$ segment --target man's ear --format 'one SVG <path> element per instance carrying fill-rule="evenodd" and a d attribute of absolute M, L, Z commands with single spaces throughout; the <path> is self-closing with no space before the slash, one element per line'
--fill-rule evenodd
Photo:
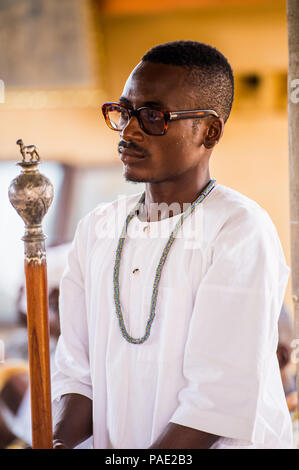
<path fill-rule="evenodd" d="M 223 134 L 224 126 L 224 122 L 222 118 L 212 118 L 207 126 L 206 131 L 203 142 L 204 146 L 208 149 L 210 149 L 214 147 L 218 142 L 222 136 Z"/>

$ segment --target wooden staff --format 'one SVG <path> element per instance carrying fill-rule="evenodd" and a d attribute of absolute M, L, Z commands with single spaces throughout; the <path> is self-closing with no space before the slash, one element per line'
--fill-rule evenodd
<path fill-rule="evenodd" d="M 25 268 L 27 303 L 27 320 L 30 378 L 32 430 L 32 449 L 52 449 L 52 424 L 51 401 L 50 372 L 49 337 L 48 306 L 47 271 L 45 244 L 45 237 L 43 233 L 41 223 L 43 218 L 52 202 L 54 193 L 53 186 L 49 180 L 37 170 L 40 159 L 37 149 L 34 145 L 24 146 L 22 140 L 17 140 L 22 156 L 22 161 L 18 164 L 22 169 L 22 173 L 12 181 L 9 188 L 9 199 L 12 204 L 25 223 L 25 233 L 23 238 L 25 249 Z"/>

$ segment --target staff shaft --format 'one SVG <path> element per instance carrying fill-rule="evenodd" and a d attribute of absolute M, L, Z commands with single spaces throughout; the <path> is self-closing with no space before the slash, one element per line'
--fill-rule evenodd
<path fill-rule="evenodd" d="M 32 447 L 35 449 L 48 449 L 52 448 L 52 424 L 51 401 L 50 370 L 49 335 L 47 281 L 47 267 L 45 259 L 40 262 L 37 261 L 25 260 L 26 292 L 27 296 L 27 317 L 28 339 L 31 393 L 32 438 Z"/>

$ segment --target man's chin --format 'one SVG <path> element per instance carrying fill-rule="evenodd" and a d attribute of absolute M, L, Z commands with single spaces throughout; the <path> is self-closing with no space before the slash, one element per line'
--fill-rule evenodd
<path fill-rule="evenodd" d="M 138 183 L 144 183 L 148 182 L 148 180 L 143 178 L 137 177 L 130 175 L 124 175 L 125 179 L 127 182 Z"/>
<path fill-rule="evenodd" d="M 145 183 L 150 182 L 150 179 L 144 175 L 139 175 L 129 171 L 125 171 L 123 176 L 127 182 L 138 183 Z"/>
<path fill-rule="evenodd" d="M 124 177 L 127 182 L 138 183 L 150 183 L 154 184 L 163 183 L 169 181 L 171 181 L 171 179 L 167 178 L 159 178 L 151 176 L 146 176 L 136 175 L 125 173 L 124 172 Z"/>
<path fill-rule="evenodd" d="M 127 182 L 138 183 L 153 183 L 151 184 L 159 183 L 163 183 L 163 182 L 168 180 L 167 178 L 151 174 L 141 174 L 141 172 L 138 174 L 137 172 L 131 171 L 127 168 L 126 168 L 123 174 L 124 177 Z"/>

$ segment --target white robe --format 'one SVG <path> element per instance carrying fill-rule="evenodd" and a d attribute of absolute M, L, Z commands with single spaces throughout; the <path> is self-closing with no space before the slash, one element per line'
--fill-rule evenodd
<path fill-rule="evenodd" d="M 115 310 L 113 294 L 113 270 L 118 239 L 127 213 L 138 201 L 140 194 L 124 198 L 98 207 L 84 218 L 79 224 L 61 285 L 60 307 L 62 334 L 59 340 L 56 355 L 57 370 L 53 377 L 52 390 L 54 400 L 67 393 L 79 393 L 93 400 L 93 435 L 95 448 L 148 448 L 157 438 L 169 421 L 221 436 L 213 448 L 288 448 L 293 446 L 292 427 L 281 381 L 276 352 L 278 337 L 277 323 L 289 273 L 276 230 L 267 213 L 252 200 L 222 185 L 217 186 L 185 221 L 169 253 L 160 281 L 156 313 L 149 339 L 141 345 L 131 344 L 122 337 Z M 126 328 L 133 337 L 143 337 L 149 314 L 155 271 L 167 239 L 180 215 L 155 222 L 141 222 L 137 216 L 130 223 L 120 265 L 120 300 Z"/>

